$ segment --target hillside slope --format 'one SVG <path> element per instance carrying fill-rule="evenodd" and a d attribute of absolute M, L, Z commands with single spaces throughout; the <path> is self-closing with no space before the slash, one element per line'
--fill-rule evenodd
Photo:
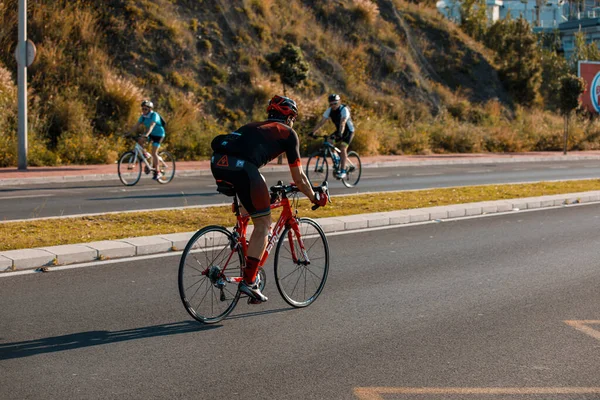
<path fill-rule="evenodd" d="M 297 126 L 300 133 L 309 132 L 326 105 L 326 94 L 337 91 L 352 108 L 358 129 L 355 147 L 366 153 L 418 151 L 428 148 L 426 144 L 415 147 L 399 136 L 404 126 L 434 120 L 458 104 L 469 103 L 468 108 L 484 107 L 491 100 L 512 108 L 511 99 L 502 86 L 486 49 L 463 34 L 434 9 L 394 0 L 29 0 L 29 36 L 37 45 L 38 57 L 29 70 L 33 112 L 32 131 L 42 145 L 33 149 L 36 163 L 101 162 L 111 161 L 126 143 L 112 135 L 126 131 L 136 119 L 141 98 L 151 98 L 168 121 L 169 145 L 180 158 L 192 159 L 209 155 L 208 140 L 215 134 L 264 115 L 265 104 L 272 95 L 283 91 L 278 78 L 270 69 L 265 57 L 288 43 L 298 45 L 310 67 L 309 78 L 296 88 L 287 88 L 287 94 L 299 102 L 301 113 Z M 0 15 L 4 27 L 0 29 L 0 63 L 11 72 L 16 70 L 13 54 L 16 34 L 16 0 L 0 2 Z M 2 91 L 14 99 L 14 90 L 7 86 Z M 3 124 L 14 128 L 14 117 Z M 10 164 L 6 157 L 0 164 Z"/>

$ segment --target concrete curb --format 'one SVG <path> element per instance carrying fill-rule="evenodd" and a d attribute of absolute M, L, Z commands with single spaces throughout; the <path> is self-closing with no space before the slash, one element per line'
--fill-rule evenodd
<path fill-rule="evenodd" d="M 600 202 L 600 191 L 591 191 L 578 193 L 472 203 L 376 213 L 324 218 L 317 219 L 325 233 L 348 231 L 387 226 L 394 226 L 431 221 L 441 221 L 447 219 L 515 211 L 545 208 L 565 205 Z M 6 272 L 111 259 L 117 259 L 152 254 L 166 253 L 183 250 L 188 241 L 195 232 L 171 234 L 69 245 L 56 246 L 0 252 L 0 272 Z M 208 239 L 204 246 L 213 245 L 212 240 Z"/>
<path fill-rule="evenodd" d="M 390 161 L 367 162 L 363 163 L 363 168 L 401 167 L 414 166 L 472 164 L 497 164 L 531 162 L 566 161 L 600 160 L 600 155 L 570 155 L 566 156 L 530 156 L 508 157 L 483 157 L 430 160 Z M 7 186 L 29 184 L 62 183 L 90 181 L 119 180 L 116 170 L 117 167 L 115 163 L 115 173 L 103 174 L 75 175 L 54 176 L 23 178 L 9 178 L 0 180 L 0 186 Z M 206 176 L 211 174 L 210 169 L 188 169 L 186 170 L 177 170 L 176 176 L 183 177 Z M 268 165 L 262 168 L 260 172 L 267 172 L 288 171 L 288 165 Z"/>

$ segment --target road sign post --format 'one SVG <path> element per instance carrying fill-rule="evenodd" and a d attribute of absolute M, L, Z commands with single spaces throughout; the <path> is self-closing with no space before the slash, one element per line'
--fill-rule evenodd
<path fill-rule="evenodd" d="M 17 58 L 18 78 L 18 169 L 23 170 L 27 169 L 27 91 L 27 67 L 32 62 L 35 55 L 35 48 L 32 42 L 30 46 L 27 40 L 27 0 L 19 0 L 19 5 L 18 16 L 19 20 L 18 25 L 18 40 L 16 54 Z M 27 56 L 31 54 L 31 59 Z"/>

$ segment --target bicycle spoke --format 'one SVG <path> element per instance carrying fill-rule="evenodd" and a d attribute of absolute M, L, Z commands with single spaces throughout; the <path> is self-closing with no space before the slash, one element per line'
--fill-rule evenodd
<path fill-rule="evenodd" d="M 241 250 L 236 247 L 232 251 L 230 244 L 233 239 L 230 232 L 224 228 L 215 226 L 210 226 L 201 230 L 194 235 L 186 247 L 182 256 L 179 269 L 179 289 L 181 298 L 185 307 L 189 314 L 200 322 L 209 323 L 218 322 L 231 312 L 237 303 L 239 296 L 237 289 L 234 285 L 228 286 L 227 278 L 224 273 L 226 267 L 230 266 L 235 271 L 236 265 L 240 267 L 242 262 Z M 204 244 L 212 242 L 216 244 L 207 248 Z"/>
<path fill-rule="evenodd" d="M 299 227 L 299 234 L 294 233 L 291 240 L 287 240 L 291 228 L 287 228 L 284 232 L 276 250 L 275 271 L 276 284 L 280 293 L 286 302 L 295 307 L 305 307 L 312 303 L 319 295 L 324 287 L 328 270 L 328 249 L 325 236 L 319 228 L 317 223 L 308 219 L 300 218 L 297 220 Z M 314 258 L 310 255 L 314 252 Z M 316 264 L 316 260 L 321 260 Z"/>
<path fill-rule="evenodd" d="M 295 273 L 297 271 L 303 267 L 300 265 L 298 265 L 295 269 L 286 275 L 280 278 L 281 281 L 282 279 L 282 281 L 286 279 L 291 275 Z"/>

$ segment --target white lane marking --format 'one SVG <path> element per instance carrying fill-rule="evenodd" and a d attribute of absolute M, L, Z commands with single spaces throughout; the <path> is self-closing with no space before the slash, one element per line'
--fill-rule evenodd
<path fill-rule="evenodd" d="M 412 174 L 412 176 L 438 176 L 443 174 L 441 173 L 414 173 L 416 174 Z"/>
<path fill-rule="evenodd" d="M 108 191 L 112 193 L 131 192 L 136 192 L 149 191 L 153 191 L 160 190 L 157 188 L 147 188 L 133 189 L 129 189 L 121 188 L 123 189 L 112 190 Z"/>
<path fill-rule="evenodd" d="M 364 174 L 361 176 L 365 177 L 377 179 L 382 178 L 387 178 L 391 176 L 389 175 L 368 175 Z M 397 175 L 395 176 L 399 176 L 401 175 Z"/>
<path fill-rule="evenodd" d="M 474 170 L 466 171 L 466 173 L 470 173 L 472 174 L 479 173 L 483 173 L 490 172 L 493 170 L 487 169 L 483 170 Z"/>
<path fill-rule="evenodd" d="M 570 167 L 564 166 L 553 166 L 549 167 L 549 169 L 567 169 Z"/>
<path fill-rule="evenodd" d="M 42 195 L 30 195 L 14 196 L 0 197 L 0 200 L 23 199 L 21 198 L 33 198 L 48 197 L 52 197 L 56 195 L 52 194 L 44 194 Z"/>
<path fill-rule="evenodd" d="M 526 168 L 514 168 L 511 170 L 516 171 L 526 171 L 530 169 Z"/>

